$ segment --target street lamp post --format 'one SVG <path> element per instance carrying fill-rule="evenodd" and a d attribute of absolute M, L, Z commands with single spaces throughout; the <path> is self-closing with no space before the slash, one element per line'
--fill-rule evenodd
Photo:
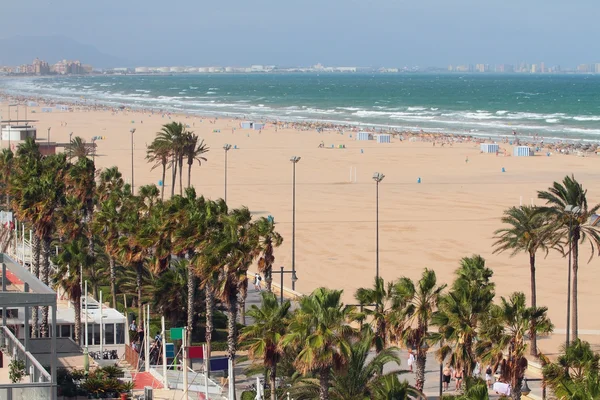
<path fill-rule="evenodd" d="M 18 119 L 18 104 L 10 104 L 8 105 L 9 119 L 8 117 L 9 127 L 12 120 L 11 113 L 11 107 L 17 107 L 17 121 Z M 12 129 L 8 129 L 8 147 L 10 151 L 11 149 L 11 135 Z"/>
<path fill-rule="evenodd" d="M 295 196 L 296 190 L 296 164 L 300 161 L 301 157 L 293 156 L 290 160 L 293 165 L 293 190 L 292 209 L 293 207 L 292 217 L 293 221 L 292 222 L 292 271 L 295 275 L 295 210 L 296 194 Z M 296 281 L 292 280 L 292 290 L 295 290 L 295 282 Z"/>
<path fill-rule="evenodd" d="M 228 160 L 227 155 L 228 157 L 228 152 L 231 148 L 231 144 L 225 144 L 223 147 L 225 154 L 224 174 L 224 200 L 226 204 L 227 202 L 227 164 Z"/>
<path fill-rule="evenodd" d="M 49 147 L 50 139 L 50 135 L 51 127 L 48 127 L 47 132 L 47 143 Z"/>
<path fill-rule="evenodd" d="M 137 129 L 134 128 L 130 129 L 131 137 L 131 186 L 132 196 L 134 193 L 134 157 L 134 134 L 136 130 Z"/>
<path fill-rule="evenodd" d="M 72 158 L 72 138 L 73 132 L 70 132 L 69 135 L 69 160 L 73 159 Z"/>
<path fill-rule="evenodd" d="M 379 278 L 379 184 L 386 175 L 377 172 L 372 176 L 376 183 L 376 283 Z"/>
<path fill-rule="evenodd" d="M 292 284 L 294 285 L 295 283 L 298 279 L 296 274 L 294 270 L 289 270 L 285 271 L 283 266 L 281 266 L 279 271 L 272 271 L 272 275 L 274 273 L 279 273 L 280 275 L 280 301 L 282 305 L 284 300 L 283 291 L 283 278 L 284 274 L 288 273 L 292 274 Z"/>
<path fill-rule="evenodd" d="M 566 340 L 565 342 L 568 347 L 570 341 L 570 328 L 571 306 L 571 274 L 572 254 L 571 256 L 572 248 L 572 228 L 573 216 L 578 214 L 581 210 L 579 206 L 565 205 L 565 211 L 569 214 L 569 224 L 568 241 L 569 245 L 568 266 L 568 280 L 567 303 L 567 312 L 566 335 Z"/>

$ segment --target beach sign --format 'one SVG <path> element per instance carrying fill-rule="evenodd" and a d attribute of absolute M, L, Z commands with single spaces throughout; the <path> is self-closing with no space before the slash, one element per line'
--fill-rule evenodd
<path fill-rule="evenodd" d="M 182 340 L 183 338 L 183 334 L 184 328 L 171 328 L 170 330 L 171 340 Z"/>

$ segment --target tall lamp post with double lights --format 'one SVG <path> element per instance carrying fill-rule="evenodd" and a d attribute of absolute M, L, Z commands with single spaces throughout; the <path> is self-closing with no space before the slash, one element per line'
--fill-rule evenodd
<path fill-rule="evenodd" d="M 134 134 L 136 130 L 137 129 L 133 128 L 131 130 L 130 128 L 131 138 L 131 186 L 132 196 L 134 193 Z"/>
<path fill-rule="evenodd" d="M 376 183 L 376 282 L 379 278 L 379 183 L 384 179 L 385 175 L 381 173 L 377 172 L 373 174 L 373 179 Z"/>
<path fill-rule="evenodd" d="M 566 205 L 564 211 L 569 214 L 569 222 L 568 243 L 569 247 L 568 264 L 568 280 L 567 303 L 567 315 L 566 334 L 566 338 L 565 342 L 568 347 L 570 340 L 570 329 L 571 307 L 571 280 L 572 250 L 572 234 L 573 218 L 580 213 L 581 209 L 580 206 Z"/>
<path fill-rule="evenodd" d="M 283 278 L 284 274 L 292 274 L 292 285 L 295 285 L 295 283 L 298 279 L 298 278 L 294 270 L 284 270 L 284 266 L 280 266 L 280 271 L 272 271 L 272 275 L 276 273 L 280 274 L 280 302 L 282 305 L 284 300 L 283 289 Z"/>
<path fill-rule="evenodd" d="M 292 271 L 295 277 L 295 221 L 296 197 L 296 164 L 300 161 L 301 157 L 293 156 L 290 160 L 293 165 L 293 181 L 292 216 Z M 296 281 L 292 280 L 292 290 L 295 290 L 295 282 Z"/>
<path fill-rule="evenodd" d="M 228 155 L 228 151 L 233 147 L 229 144 L 224 144 L 223 148 L 225 152 L 224 175 L 224 200 L 226 204 L 227 202 L 227 177 Z"/>

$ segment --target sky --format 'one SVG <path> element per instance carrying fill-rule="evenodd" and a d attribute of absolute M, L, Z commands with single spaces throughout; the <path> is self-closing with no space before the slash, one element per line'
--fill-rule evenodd
<path fill-rule="evenodd" d="M 600 43 L 597 39 L 597 17 L 600 13 L 600 2 L 596 0 L 360 0 L 222 0 L 210 1 L 188 0 L 106 0 L 98 1 L 76 0 L 29 0 L 3 2 L 1 9 L 0 39 L 16 35 L 45 36 L 61 35 L 94 46 L 104 53 L 120 57 L 130 66 L 219 65 L 243 66 L 254 64 L 289 66 L 306 66 L 318 63 L 340 66 L 445 66 L 449 64 L 541 62 L 551 65 L 573 66 L 582 63 L 600 62 Z"/>

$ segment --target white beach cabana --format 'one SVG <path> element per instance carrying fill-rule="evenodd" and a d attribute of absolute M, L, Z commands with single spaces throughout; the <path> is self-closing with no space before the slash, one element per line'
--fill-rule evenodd
<path fill-rule="evenodd" d="M 519 157 L 526 156 L 533 156 L 534 154 L 534 150 L 527 146 L 515 146 L 513 150 L 513 156 Z"/>
<path fill-rule="evenodd" d="M 499 151 L 499 145 L 495 143 L 483 143 L 480 145 L 480 149 L 482 153 L 495 153 Z"/>
<path fill-rule="evenodd" d="M 389 134 L 378 134 L 377 136 L 376 134 L 376 139 L 377 143 L 391 143 L 391 135 Z"/>
<path fill-rule="evenodd" d="M 364 141 L 373 140 L 373 135 L 367 132 L 358 132 L 356 135 L 356 140 L 359 141 Z"/>

